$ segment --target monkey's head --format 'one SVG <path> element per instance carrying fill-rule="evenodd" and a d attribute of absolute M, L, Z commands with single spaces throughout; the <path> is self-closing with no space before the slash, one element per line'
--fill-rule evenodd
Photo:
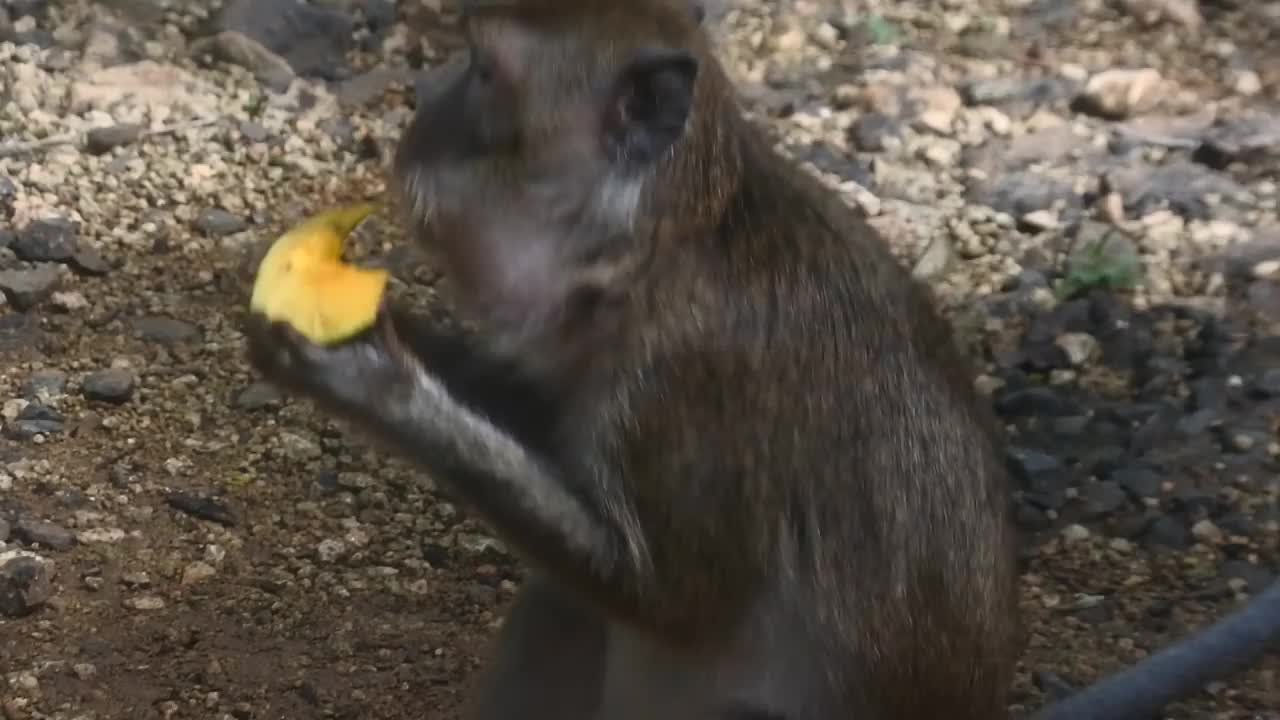
<path fill-rule="evenodd" d="M 602 288 L 649 249 L 642 238 L 664 208 L 654 199 L 673 163 L 690 143 L 700 70 L 707 57 L 698 14 L 683 0 L 474 0 L 464 3 L 462 26 L 469 47 L 464 59 L 443 68 L 428 97 L 420 97 L 416 113 L 397 150 L 394 175 L 415 232 L 440 256 L 467 309 L 502 330 L 520 332 L 564 314 L 567 308 L 598 299 Z"/>

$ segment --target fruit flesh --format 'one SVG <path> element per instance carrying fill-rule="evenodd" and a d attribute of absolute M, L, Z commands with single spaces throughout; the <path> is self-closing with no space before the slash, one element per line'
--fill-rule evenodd
<path fill-rule="evenodd" d="M 325 210 L 312 216 L 279 237 L 265 255 L 258 268 L 250 301 L 250 310 L 265 315 L 269 320 L 286 322 L 316 344 L 334 344 L 350 338 L 374 323 L 389 275 L 385 270 L 361 268 L 342 260 L 343 243 L 350 233 L 378 206 L 370 201 Z"/>

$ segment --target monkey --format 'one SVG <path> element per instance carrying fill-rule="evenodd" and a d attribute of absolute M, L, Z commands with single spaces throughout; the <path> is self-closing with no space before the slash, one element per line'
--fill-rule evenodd
<path fill-rule="evenodd" d="M 251 314 L 245 328 L 248 360 L 258 373 L 422 467 L 494 530 L 529 568 L 477 681 L 468 713 L 473 720 L 823 720 L 839 718 L 1008 718 L 1009 690 L 1020 651 L 1015 536 L 1002 441 L 990 407 L 974 390 L 970 366 L 927 288 L 904 269 L 864 217 L 779 152 L 745 117 L 699 17 L 683 0 L 472 0 L 461 7 L 466 62 L 421 98 L 394 154 L 391 183 L 411 234 L 434 252 L 452 284 L 458 313 L 474 331 L 440 330 L 386 299 L 369 331 L 338 345 L 315 346 L 285 324 Z M 1276 597 L 1266 596 L 1228 623 L 1118 676 L 1119 690 L 1097 685 L 1107 703 L 1135 691 L 1154 709 L 1196 689 L 1226 657 L 1252 660 L 1280 631 Z M 1085 689 L 1070 716 L 1121 720 L 1135 715 L 1109 710 Z M 1241 639 L 1240 622 L 1264 640 Z"/>

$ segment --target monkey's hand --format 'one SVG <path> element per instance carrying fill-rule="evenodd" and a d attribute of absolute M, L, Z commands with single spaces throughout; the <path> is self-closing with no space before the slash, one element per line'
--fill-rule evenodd
<path fill-rule="evenodd" d="M 349 419 L 366 418 L 372 403 L 412 384 L 415 370 L 420 370 L 419 363 L 397 337 L 391 314 L 385 302 L 379 309 L 373 326 L 355 337 L 337 344 L 325 345 L 316 344 L 285 322 L 271 321 L 258 312 L 251 315 L 246 329 L 249 361 L 266 379 L 289 391 L 309 398 L 329 411 Z"/>
<path fill-rule="evenodd" d="M 389 307 L 383 304 L 372 327 L 340 345 L 316 345 L 283 322 L 271 322 L 261 315 L 252 316 L 247 329 L 250 363 L 268 379 L 291 392 L 310 398 L 325 410 L 348 421 L 392 447 L 462 495 L 512 543 L 523 548 L 537 548 L 543 562 L 555 568 L 591 568 L 600 575 L 591 580 L 606 586 L 617 580 L 606 576 L 619 570 L 618 538 L 606 518 L 606 510 L 570 490 L 560 467 L 459 401 L 439 378 L 399 339 Z"/>

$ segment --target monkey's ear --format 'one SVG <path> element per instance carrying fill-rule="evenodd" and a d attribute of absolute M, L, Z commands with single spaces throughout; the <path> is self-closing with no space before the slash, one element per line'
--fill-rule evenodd
<path fill-rule="evenodd" d="M 698 64 L 697 59 L 686 51 L 644 51 L 625 64 L 615 80 L 604 117 L 605 144 L 613 161 L 628 164 L 646 164 L 654 161 L 682 135 L 692 107 Z"/>

